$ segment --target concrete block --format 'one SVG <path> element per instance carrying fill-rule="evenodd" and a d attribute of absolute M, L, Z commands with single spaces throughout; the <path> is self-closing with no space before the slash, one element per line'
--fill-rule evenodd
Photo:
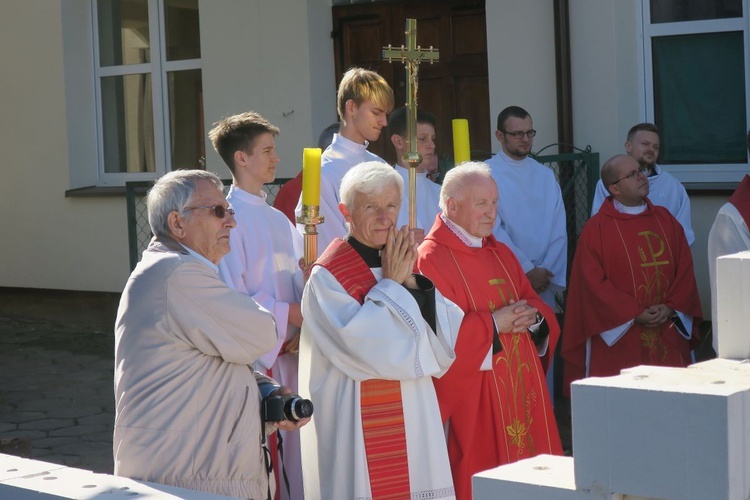
<path fill-rule="evenodd" d="M 474 500 L 524 500 L 536 498 L 548 500 L 595 500 L 609 498 L 595 493 L 576 490 L 576 486 L 574 481 L 573 458 L 548 455 L 541 455 L 509 464 L 474 475 L 472 481 Z"/>
<path fill-rule="evenodd" d="M 694 364 L 687 367 L 690 369 L 706 370 L 719 373 L 725 376 L 729 376 L 730 373 L 737 372 L 742 376 L 747 377 L 750 372 L 750 360 L 740 360 L 716 358 L 709 360 Z"/>
<path fill-rule="evenodd" d="M 5 498 L 97 498 L 106 496 L 107 499 L 155 498 L 201 500 L 217 500 L 231 498 L 186 489 L 103 474 L 97 474 L 89 471 L 0 454 L 0 495 Z"/>
<path fill-rule="evenodd" d="M 750 418 L 750 378 L 738 371 L 655 367 L 636 367 L 614 377 L 588 379 L 576 382 L 572 386 L 573 447 L 575 460 L 575 483 L 581 489 L 658 498 L 698 499 L 715 498 L 746 498 L 750 455 L 750 426 L 744 422 Z"/>
<path fill-rule="evenodd" d="M 750 302 L 750 251 L 721 257 L 717 261 L 717 316 L 716 321 L 717 331 L 712 333 L 716 338 L 718 346 L 717 353 L 718 357 L 732 359 L 750 359 L 750 310 L 747 306 Z"/>
<path fill-rule="evenodd" d="M 64 468 L 66 466 L 44 462 L 36 460 L 26 459 L 10 455 L 0 454 L 0 483 L 16 478 L 26 476 L 30 476 L 42 474 L 46 472 L 50 472 Z"/>

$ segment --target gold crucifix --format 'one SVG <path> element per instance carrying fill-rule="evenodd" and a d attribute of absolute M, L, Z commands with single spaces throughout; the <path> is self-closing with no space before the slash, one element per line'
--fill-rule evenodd
<path fill-rule="evenodd" d="M 406 42 L 406 47 L 394 48 L 390 45 L 383 48 L 382 55 L 383 59 L 389 62 L 400 59 L 404 64 L 406 69 L 407 91 L 407 106 L 408 151 L 403 158 L 409 164 L 409 226 L 412 228 L 416 227 L 416 169 L 423 159 L 417 150 L 416 132 L 417 126 L 417 108 L 418 70 L 421 61 L 428 61 L 432 64 L 439 61 L 439 51 L 431 46 L 427 49 L 423 49 L 417 45 L 417 26 L 416 19 L 407 19 L 405 32 Z"/>

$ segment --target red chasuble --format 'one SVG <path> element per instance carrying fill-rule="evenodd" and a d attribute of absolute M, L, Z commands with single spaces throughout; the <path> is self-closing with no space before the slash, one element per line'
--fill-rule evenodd
<path fill-rule="evenodd" d="M 434 380 L 443 422 L 449 420 L 448 451 L 458 500 L 471 500 L 471 476 L 481 471 L 541 454 L 562 454 L 560 438 L 537 349 L 528 333 L 517 334 L 502 332 L 498 335 L 503 350 L 492 356 L 491 370 L 480 370 L 482 363 L 492 348 L 495 329 L 491 313 L 513 301 L 524 299 L 544 316 L 550 328 L 549 351 L 554 352 L 560 330 L 553 311 L 535 293 L 512 251 L 491 236 L 486 238 L 481 248 L 473 248 L 466 245 L 449 229 L 438 214 L 434 226 L 419 249 L 418 265 L 420 272 L 432 280 L 439 291 L 465 312 L 455 348 L 456 360 L 444 376 Z"/>
<path fill-rule="evenodd" d="M 639 365 L 686 366 L 690 363 L 690 341 L 680 334 L 671 320 L 658 327 L 650 328 L 635 324 L 611 346 L 607 346 L 600 334 L 632 320 L 652 305 L 665 304 L 674 310 L 694 317 L 692 336 L 696 340 L 702 313 L 694 275 L 692 256 L 681 225 L 664 207 L 655 206 L 646 198 L 647 209 L 637 216 L 617 212 L 611 197 L 604 201 L 601 210 L 586 223 L 579 238 L 569 283 L 562 347 L 562 353 L 565 359 L 565 390 L 569 391 L 570 382 L 585 377 L 586 363 L 586 342 L 590 340 L 589 376 L 609 376 L 619 374 L 622 369 Z"/>
<path fill-rule="evenodd" d="M 746 174 L 733 194 L 728 201 L 735 206 L 745 222 L 746 226 L 750 229 L 750 176 Z"/>

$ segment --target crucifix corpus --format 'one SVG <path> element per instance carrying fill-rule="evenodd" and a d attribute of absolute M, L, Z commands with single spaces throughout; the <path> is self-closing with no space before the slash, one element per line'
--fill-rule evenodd
<path fill-rule="evenodd" d="M 431 46 L 427 50 L 417 46 L 417 24 L 416 19 L 407 19 L 405 31 L 406 45 L 399 48 L 394 48 L 390 45 L 383 48 L 382 55 L 383 59 L 389 62 L 399 60 L 404 63 L 406 70 L 407 92 L 407 106 L 408 151 L 403 158 L 409 164 L 409 224 L 410 228 L 416 227 L 416 169 L 423 159 L 417 150 L 416 130 L 417 126 L 417 108 L 418 72 L 419 64 L 423 61 L 433 63 L 439 61 L 439 51 Z"/>

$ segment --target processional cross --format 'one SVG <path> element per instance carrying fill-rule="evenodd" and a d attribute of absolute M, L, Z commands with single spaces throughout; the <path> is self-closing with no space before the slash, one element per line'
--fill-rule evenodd
<path fill-rule="evenodd" d="M 417 26 L 416 19 L 407 19 L 405 31 L 406 41 L 406 47 L 402 44 L 400 48 L 394 48 L 390 45 L 382 49 L 382 58 L 390 63 L 394 60 L 401 60 L 404 64 L 406 69 L 407 91 L 407 106 L 408 151 L 403 158 L 409 164 L 409 226 L 412 228 L 416 227 L 416 169 L 423 159 L 417 150 L 416 130 L 417 126 L 417 104 L 418 74 L 419 64 L 423 61 L 428 61 L 432 64 L 439 61 L 439 51 L 431 46 L 427 49 L 423 49 L 417 45 Z"/>

